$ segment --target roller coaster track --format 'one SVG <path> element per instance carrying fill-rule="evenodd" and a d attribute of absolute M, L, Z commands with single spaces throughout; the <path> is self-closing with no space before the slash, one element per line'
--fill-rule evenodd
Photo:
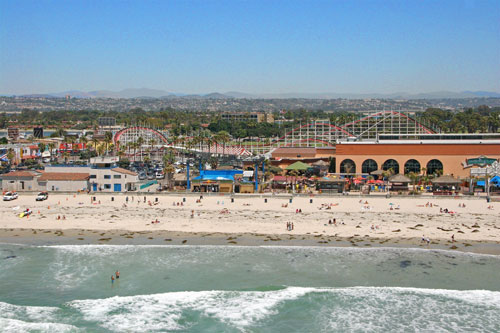
<path fill-rule="evenodd" d="M 138 126 L 126 128 L 116 133 L 114 139 L 115 143 L 128 134 L 127 140 L 136 138 L 141 133 L 145 133 L 156 139 L 175 149 L 188 149 L 213 154 L 224 154 L 244 156 L 267 153 L 278 147 L 334 147 L 337 142 L 350 138 L 363 139 L 377 139 L 379 134 L 431 134 L 435 132 L 404 113 L 393 110 L 376 112 L 340 126 L 332 124 L 328 121 L 315 121 L 301 125 L 289 131 L 282 136 L 271 140 L 256 139 L 251 142 L 243 142 L 237 145 L 229 145 L 223 146 L 216 143 L 205 143 L 189 147 L 185 144 L 191 137 L 185 137 L 181 144 L 169 143 L 165 135 L 156 130 Z"/>

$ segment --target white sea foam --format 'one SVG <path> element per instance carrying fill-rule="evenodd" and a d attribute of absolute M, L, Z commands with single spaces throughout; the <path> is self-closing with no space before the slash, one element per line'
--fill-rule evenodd
<path fill-rule="evenodd" d="M 152 331 L 157 330 L 173 330 L 185 328 L 179 322 L 183 311 L 187 310 L 199 312 L 204 316 L 213 318 L 230 325 L 241 328 L 252 324 L 276 312 L 275 306 L 284 301 L 298 298 L 313 290 L 312 288 L 298 288 L 291 287 L 284 289 L 270 292 L 250 291 L 241 292 L 235 291 L 218 291 L 178 292 L 161 294 L 120 297 L 114 297 L 106 299 L 72 301 L 68 305 L 79 310 L 86 320 L 97 322 L 103 327 L 112 330 Z"/>
<path fill-rule="evenodd" d="M 77 328 L 73 326 L 56 322 L 56 313 L 60 309 L 56 307 L 26 306 L 23 306 L 0 302 L 0 331 L 3 332 L 64 332 L 75 331 Z"/>
<path fill-rule="evenodd" d="M 240 249 L 242 250 L 249 249 L 265 249 L 288 250 L 306 250 L 321 253 L 325 253 L 338 252 L 342 253 L 347 252 L 364 254 L 376 252 L 399 253 L 403 254 L 409 252 L 426 254 L 424 253 L 450 254 L 454 256 L 473 257 L 485 257 L 500 258 L 499 255 L 465 252 L 458 252 L 454 250 L 438 249 L 431 249 L 408 247 L 374 247 L 370 248 L 338 247 L 311 246 L 265 245 L 254 246 L 236 245 L 147 245 L 143 244 L 133 245 L 90 244 L 85 245 L 49 245 L 35 246 L 42 248 L 50 248 L 63 250 L 74 253 L 105 255 L 126 251 L 133 251 L 138 249 L 157 248 L 186 249 L 229 249 L 232 251 Z"/>
<path fill-rule="evenodd" d="M 443 331 L 465 332 L 469 331 L 497 331 L 500 327 L 500 292 L 477 290 L 466 291 L 435 289 L 401 288 L 357 287 L 331 290 L 333 300 L 321 308 L 321 321 L 325 330 L 346 331 L 426 331 L 430 332 Z"/>
<path fill-rule="evenodd" d="M 45 332 L 49 333 L 60 332 L 75 332 L 80 330 L 77 327 L 70 325 L 58 323 L 50 323 L 26 322 L 21 320 L 0 318 L 0 332 L 13 332 L 17 333 L 32 332 Z"/>
<path fill-rule="evenodd" d="M 288 287 L 284 289 L 271 291 L 216 291 L 178 292 L 149 295 L 144 295 L 92 300 L 79 300 L 71 302 L 67 305 L 80 311 L 86 320 L 97 322 L 100 326 L 115 331 L 129 330 L 136 331 L 150 331 L 188 329 L 181 324 L 184 311 L 194 311 L 205 317 L 212 318 L 236 328 L 243 329 L 278 313 L 279 306 L 310 294 L 313 299 L 316 294 L 320 294 L 323 301 L 327 300 L 327 305 L 322 311 L 322 321 L 329 324 L 324 328 L 343 330 L 366 330 L 369 325 L 373 325 L 373 329 L 378 330 L 397 326 L 405 322 L 413 323 L 419 319 L 428 326 L 415 326 L 421 329 L 432 327 L 449 327 L 441 323 L 438 315 L 431 320 L 427 320 L 431 316 L 444 313 L 445 317 L 451 320 L 456 318 L 452 316 L 447 317 L 447 312 L 458 313 L 469 311 L 478 306 L 484 307 L 483 312 L 476 321 L 484 321 L 492 325 L 498 322 L 494 314 L 500 314 L 500 292 L 479 290 L 465 291 L 432 289 L 376 287 L 323 288 Z M 388 317 L 399 312 L 398 316 L 407 316 L 399 323 L 379 323 L 381 317 Z M 478 323 L 466 316 L 472 329 Z"/>
<path fill-rule="evenodd" d="M 53 318 L 53 316 L 59 309 L 56 307 L 27 306 L 15 305 L 3 302 L 0 302 L 0 317 L 3 318 L 26 319 L 35 321 L 40 320 L 44 320 Z"/>

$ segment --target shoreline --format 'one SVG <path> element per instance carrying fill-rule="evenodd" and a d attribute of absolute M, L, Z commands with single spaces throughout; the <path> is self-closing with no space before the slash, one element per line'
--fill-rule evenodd
<path fill-rule="evenodd" d="M 161 230 L 150 231 L 108 230 L 70 229 L 28 229 L 16 228 L 12 229 L 0 229 L 0 244 L 6 244 L 36 246 L 83 245 L 123 245 L 204 246 L 208 245 L 219 246 L 234 246 L 321 247 L 332 247 L 373 249 L 380 248 L 435 250 L 455 251 L 465 253 L 500 256 L 500 242 L 474 241 L 457 241 L 453 243 L 449 240 L 439 239 L 432 240 L 430 244 L 423 243 L 417 238 L 405 238 L 397 237 L 391 238 L 367 237 L 333 237 L 326 235 L 297 234 L 293 235 L 285 234 L 222 233 L 186 232 L 181 232 Z"/>

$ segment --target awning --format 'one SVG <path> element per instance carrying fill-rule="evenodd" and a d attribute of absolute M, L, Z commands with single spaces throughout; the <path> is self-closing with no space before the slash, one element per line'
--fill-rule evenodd
<path fill-rule="evenodd" d="M 293 170 L 304 171 L 310 168 L 311 168 L 308 164 L 298 161 L 294 163 L 285 168 L 285 170 Z"/>
<path fill-rule="evenodd" d="M 248 178 L 253 177 L 254 175 L 254 171 L 250 170 L 245 170 L 247 171 L 243 171 L 243 177 Z"/>

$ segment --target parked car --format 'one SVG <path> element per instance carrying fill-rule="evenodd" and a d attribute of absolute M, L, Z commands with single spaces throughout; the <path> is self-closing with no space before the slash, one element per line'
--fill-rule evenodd
<path fill-rule="evenodd" d="M 9 201 L 14 200 L 18 198 L 18 196 L 17 192 L 8 192 L 4 195 L 3 200 L 4 201 Z"/>
<path fill-rule="evenodd" d="M 38 193 L 37 198 L 36 196 L 36 201 L 43 201 L 48 199 L 48 192 L 42 192 Z"/>
<path fill-rule="evenodd" d="M 140 180 L 144 180 L 148 178 L 147 177 L 145 173 L 139 173 L 138 175 L 138 179 Z"/>
<path fill-rule="evenodd" d="M 155 178 L 155 174 L 154 173 L 150 173 L 147 175 L 147 179 L 150 180 L 154 180 Z"/>
<path fill-rule="evenodd" d="M 163 179 L 165 178 L 165 174 L 162 172 L 156 172 L 156 179 Z"/>

